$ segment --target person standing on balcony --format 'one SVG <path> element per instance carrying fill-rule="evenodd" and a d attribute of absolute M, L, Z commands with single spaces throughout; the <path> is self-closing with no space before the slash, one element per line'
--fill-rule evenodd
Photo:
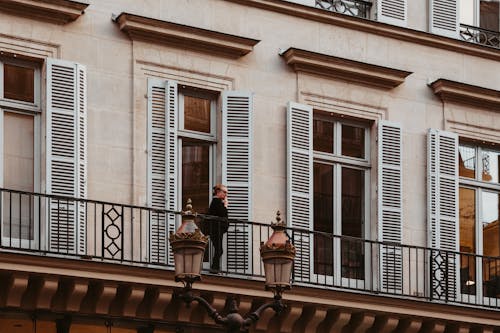
<path fill-rule="evenodd" d="M 207 223 L 205 229 L 209 235 L 214 248 L 214 252 L 210 270 L 211 273 L 219 273 L 220 269 L 220 262 L 223 251 L 223 238 L 228 229 L 228 205 L 227 186 L 220 184 L 216 184 L 213 189 L 213 198 L 209 208 L 208 215 L 211 215 L 211 218 L 205 220 L 204 223 Z"/>

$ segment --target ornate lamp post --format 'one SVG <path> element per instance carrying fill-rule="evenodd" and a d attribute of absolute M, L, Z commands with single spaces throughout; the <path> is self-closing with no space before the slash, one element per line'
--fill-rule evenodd
<path fill-rule="evenodd" d="M 196 281 L 201 280 L 200 272 L 204 253 L 207 244 L 208 238 L 202 234 L 194 222 L 197 214 L 192 212 L 191 200 L 189 198 L 186 211 L 182 212 L 182 223 L 176 233 L 171 233 L 169 240 L 174 254 L 175 268 L 175 280 L 183 282 L 184 288 L 178 296 L 188 304 L 195 301 L 202 305 L 210 316 L 216 323 L 224 326 L 228 332 L 246 332 L 250 326 L 258 321 L 262 312 L 268 308 L 272 308 L 275 312 L 280 313 L 285 307 L 282 301 L 282 292 L 290 288 L 291 271 L 295 254 L 295 248 L 290 242 L 285 232 L 285 223 L 281 221 L 280 212 L 277 212 L 276 223 L 271 224 L 273 233 L 267 242 L 262 242 L 260 249 L 266 277 L 265 289 L 274 291 L 274 300 L 261 306 L 253 312 L 244 317 L 239 314 L 236 299 L 232 296 L 229 308 L 229 313 L 224 317 L 204 299 L 192 294 L 192 284 Z"/>

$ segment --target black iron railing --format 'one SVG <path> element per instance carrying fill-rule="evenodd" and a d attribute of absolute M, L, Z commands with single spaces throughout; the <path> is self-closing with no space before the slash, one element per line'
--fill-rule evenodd
<path fill-rule="evenodd" d="M 498 48 L 500 48 L 500 32 L 484 29 L 478 27 L 466 25 L 464 24 L 460 24 L 460 35 L 461 39 L 465 41 L 483 45 Z"/>
<path fill-rule="evenodd" d="M 347 289 L 361 292 L 447 303 L 459 303 L 500 309 L 500 257 L 491 257 L 398 244 L 392 244 L 293 228 L 288 228 L 287 233 L 298 251 L 294 264 L 293 284 L 311 287 L 333 289 Z M 106 202 L 0 189 L 1 251 L 27 253 L 38 255 L 65 257 L 73 259 L 112 262 L 119 264 L 153 267 L 160 269 L 173 269 L 173 260 L 167 239 L 168 232 L 176 228 L 167 221 L 180 220 L 179 212 Z M 263 269 L 259 255 L 259 244 L 270 237 L 272 230 L 268 224 L 230 219 L 225 240 L 221 271 L 222 276 L 261 280 L 263 276 Z M 209 246 L 203 272 L 208 275 L 214 249 Z M 208 222 L 207 216 L 199 215 L 198 223 L 203 230 Z"/>
<path fill-rule="evenodd" d="M 359 0 L 315 0 L 315 7 L 339 13 L 362 18 L 369 18 L 370 10 L 372 3 L 367 1 Z"/>

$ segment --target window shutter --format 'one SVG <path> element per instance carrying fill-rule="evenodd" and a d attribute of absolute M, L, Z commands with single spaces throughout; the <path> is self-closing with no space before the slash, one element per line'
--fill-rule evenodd
<path fill-rule="evenodd" d="M 163 212 L 165 209 L 174 211 L 177 207 L 177 97 L 177 83 L 156 79 L 148 79 L 148 191 L 148 206 L 160 210 L 151 212 L 150 221 L 150 261 L 160 263 L 173 262 L 173 258 L 169 253 L 167 238 L 169 231 L 175 231 L 175 214 Z"/>
<path fill-rule="evenodd" d="M 458 38 L 459 34 L 458 1 L 454 0 L 430 0 L 430 5 L 429 7 L 430 11 L 429 15 L 430 31 L 432 33 L 454 38 Z"/>
<path fill-rule="evenodd" d="M 407 0 L 378 0 L 377 5 L 378 21 L 394 25 L 406 27 L 407 25 Z"/>
<path fill-rule="evenodd" d="M 378 233 L 379 241 L 386 243 L 392 243 L 396 245 L 394 247 L 389 244 L 381 244 L 380 277 L 382 291 L 401 294 L 402 290 L 402 250 L 400 246 L 402 239 L 402 133 L 401 126 L 395 123 L 384 121 L 379 122 L 378 139 Z"/>
<path fill-rule="evenodd" d="M 297 253 L 294 263 L 294 277 L 295 281 L 310 281 L 310 276 L 312 245 L 312 238 L 309 232 L 312 228 L 313 212 L 313 159 L 312 120 L 313 110 L 311 106 L 289 102 L 287 109 L 287 220 L 292 228 L 306 229 L 305 233 L 294 229 L 292 233 L 292 241 L 296 248 Z"/>
<path fill-rule="evenodd" d="M 428 136 L 428 241 L 431 248 L 431 278 L 432 298 L 447 300 L 455 300 L 457 289 L 458 258 L 453 251 L 458 251 L 458 232 L 459 228 L 458 221 L 458 136 L 454 133 L 431 129 Z"/>
<path fill-rule="evenodd" d="M 229 218 L 247 221 L 251 219 L 251 163 L 252 137 L 251 114 L 253 107 L 253 99 L 251 93 L 231 91 L 225 91 L 223 95 L 223 122 L 222 159 L 222 181 L 229 189 L 229 207 L 228 212 Z M 246 224 L 230 223 L 229 229 L 227 233 L 227 268 L 229 272 L 248 273 L 251 266 L 251 251 L 250 227 Z"/>
<path fill-rule="evenodd" d="M 84 66 L 71 62 L 53 59 L 47 59 L 47 111 L 46 136 L 47 156 L 46 161 L 47 193 L 51 194 L 77 198 L 85 198 L 86 193 L 86 70 Z M 61 253 L 77 253 L 84 254 L 86 249 L 85 209 L 84 204 L 69 200 L 50 199 L 49 206 L 49 250 Z"/>

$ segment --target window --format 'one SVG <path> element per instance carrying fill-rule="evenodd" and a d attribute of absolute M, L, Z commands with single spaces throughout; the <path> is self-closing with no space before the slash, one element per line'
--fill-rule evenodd
<path fill-rule="evenodd" d="M 459 146 L 459 221 L 460 225 L 459 232 L 459 238 L 460 252 L 465 253 L 461 255 L 460 268 L 461 291 L 465 294 L 489 297 L 500 297 L 500 243 L 500 227 L 499 223 L 500 207 L 500 183 L 499 179 L 500 167 L 500 150 L 496 148 L 489 148 L 461 142 Z"/>
<path fill-rule="evenodd" d="M 499 23 L 500 13 L 499 0 L 460 0 L 460 23 L 485 29 L 495 31 L 500 31 L 500 21 Z"/>
<path fill-rule="evenodd" d="M 339 239 L 331 239 L 331 234 L 346 236 L 356 238 L 365 238 L 369 213 L 367 209 L 370 165 L 369 156 L 369 130 L 365 124 L 340 119 L 320 112 L 315 112 L 313 118 L 313 167 L 314 215 L 313 230 L 326 233 L 325 235 L 317 233 L 314 238 L 314 274 L 332 276 L 335 272 L 334 263 L 340 262 L 341 276 L 345 278 L 364 279 L 365 255 L 363 242 L 353 239 L 346 238 L 339 243 Z"/>
<path fill-rule="evenodd" d="M 217 139 L 216 127 L 216 94 L 201 91 L 192 89 L 181 89 L 179 96 L 180 127 L 178 133 L 182 153 L 180 157 L 182 168 L 182 173 L 179 179 L 179 184 L 181 191 L 181 197 L 180 208 L 184 205 L 189 197 L 191 198 L 199 213 L 204 213 L 210 202 L 211 196 L 211 190 L 214 185 L 215 155 Z"/>
<path fill-rule="evenodd" d="M 40 179 L 39 175 L 40 165 L 40 140 L 39 136 L 41 112 L 40 105 L 40 67 L 36 64 L 3 57 L 0 61 L 0 130 L 2 134 L 0 140 L 0 187 L 12 190 L 34 192 L 40 190 Z M 33 203 L 28 195 L 22 195 L 15 193 L 5 192 L 3 196 L 2 231 L 3 238 L 8 239 L 9 245 L 18 246 L 22 243 L 33 241 L 36 233 L 33 221 Z"/>

